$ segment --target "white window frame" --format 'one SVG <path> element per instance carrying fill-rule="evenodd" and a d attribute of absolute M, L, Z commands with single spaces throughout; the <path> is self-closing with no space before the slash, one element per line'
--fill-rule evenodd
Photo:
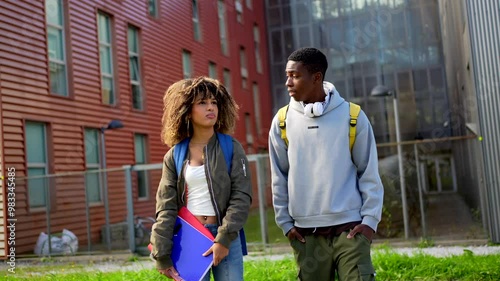
<path fill-rule="evenodd" d="M 103 16 L 106 20 L 107 26 L 106 30 L 109 34 L 109 42 L 105 42 L 101 41 L 102 36 L 98 36 L 99 40 L 99 55 L 101 55 L 100 49 L 103 48 L 109 50 L 109 62 L 108 60 L 109 65 L 110 73 L 104 73 L 103 71 L 102 58 L 100 58 L 101 87 L 102 103 L 109 105 L 116 105 L 116 91 L 114 75 L 114 67 L 113 46 L 112 41 L 113 43 L 112 25 L 112 21 L 111 16 L 103 12 L 99 11 L 98 14 L 98 33 L 102 30 L 99 26 L 100 22 L 99 18 Z M 106 102 L 105 98 L 103 84 L 104 79 L 111 79 L 111 88 L 109 98 Z"/>
<path fill-rule="evenodd" d="M 260 102 L 260 94 L 258 85 L 255 81 L 252 86 L 253 97 L 254 109 L 255 122 L 256 126 L 257 134 L 260 137 L 262 134 L 261 121 Z"/>
<path fill-rule="evenodd" d="M 147 146 L 147 135 L 145 134 L 135 133 L 134 136 L 134 158 L 135 164 L 146 164 L 148 163 Z M 137 171 L 137 189 L 138 199 L 141 200 L 145 200 L 149 199 L 150 195 L 149 184 L 148 170 L 144 170 L 142 171 Z M 143 163 L 137 159 L 137 155 L 138 145 L 137 140 L 140 139 L 142 143 L 142 148 L 143 148 L 141 152 L 144 160 Z M 139 174 L 143 172 L 145 186 L 141 186 L 141 184 L 139 180 Z M 140 196 L 140 189 L 144 187 L 144 196 Z"/>
<path fill-rule="evenodd" d="M 215 62 L 209 61 L 208 70 L 208 76 L 214 79 L 216 79 L 218 78 L 217 71 L 217 66 Z"/>
<path fill-rule="evenodd" d="M 34 180 L 43 180 L 43 184 L 44 204 L 40 205 L 33 206 L 32 199 L 30 195 L 30 190 L 34 186 L 30 186 L 29 171 L 31 167 L 37 169 L 44 168 L 44 175 L 48 175 L 48 160 L 47 129 L 47 124 L 45 123 L 33 121 L 26 121 L 25 126 L 25 134 L 26 140 L 28 132 L 27 128 L 29 124 L 42 126 L 43 132 L 43 138 L 42 145 L 44 149 L 44 153 L 45 163 L 41 162 L 29 162 L 27 143 L 26 144 L 26 155 L 27 153 L 26 162 L 26 170 L 28 178 L 26 185 L 27 185 L 28 198 L 28 202 L 30 211 L 37 210 L 47 210 L 47 203 L 50 202 L 50 197 L 47 197 L 47 189 L 49 188 L 49 184 L 46 183 L 49 178 L 45 177 L 46 178 L 38 178 Z"/>
<path fill-rule="evenodd" d="M 261 54 L 260 53 L 260 33 L 259 28 L 257 24 L 255 24 L 253 29 L 254 39 L 254 46 L 256 65 L 256 69 L 257 73 L 261 74 L 263 71 Z"/>
<path fill-rule="evenodd" d="M 183 74 L 183 79 L 192 78 L 192 65 L 191 52 L 187 51 L 188 50 L 183 50 L 182 55 Z"/>
<path fill-rule="evenodd" d="M 197 41 L 201 41 L 201 33 L 199 15 L 199 9 L 198 0 L 192 0 L 192 14 L 193 28 L 193 32 L 194 40 Z"/>
<path fill-rule="evenodd" d="M 84 144 L 85 152 L 89 151 L 89 149 L 96 149 L 98 153 L 97 163 L 88 163 L 87 153 L 85 156 L 85 163 L 86 171 L 101 170 L 101 157 L 102 157 L 100 141 L 99 140 L 101 136 L 100 134 L 102 133 L 100 129 L 92 128 L 84 128 Z M 102 191 L 103 184 L 102 180 L 103 180 L 102 173 L 107 171 L 103 171 L 101 172 L 94 172 L 91 174 L 96 174 L 98 178 L 98 185 L 97 187 L 99 196 L 99 200 L 95 201 L 88 201 L 88 204 L 93 205 L 99 205 L 103 203 L 103 189 Z M 95 143 L 91 148 L 87 146 L 87 131 L 92 131 L 96 132 L 96 136 Z M 87 194 L 89 188 L 87 180 L 85 180 L 85 190 Z M 89 198 L 86 199 L 89 200 Z"/>
<path fill-rule="evenodd" d="M 245 89 L 247 88 L 248 72 L 247 64 L 247 60 L 246 51 L 244 46 L 240 46 L 240 63 L 241 67 L 240 71 L 242 79 L 242 88 Z"/>
<path fill-rule="evenodd" d="M 232 88 L 231 73 L 229 69 L 225 68 L 224 67 L 223 74 L 223 82 L 229 94 L 232 94 Z"/>
<path fill-rule="evenodd" d="M 49 60 L 49 93 L 65 97 L 69 96 L 68 81 L 68 71 L 66 61 L 66 47 L 65 24 L 65 17 L 64 12 L 65 10 L 64 1 L 60 0 L 56 0 L 59 7 L 58 13 L 60 13 L 61 25 L 54 23 L 48 21 L 49 0 L 45 0 L 45 5 L 46 23 L 47 27 L 46 31 L 47 35 L 47 49 Z M 52 82 L 53 77 L 51 77 L 50 72 L 53 67 L 55 68 L 60 67 L 64 67 L 64 93 L 60 93 L 52 92 Z M 58 59 L 52 57 L 49 48 L 49 31 L 51 29 L 61 33 L 59 44 L 61 45 L 62 56 L 62 60 Z M 58 80 L 58 85 L 60 82 Z M 54 64 L 54 66 L 51 65 Z"/>
<path fill-rule="evenodd" d="M 237 16 L 237 22 L 241 24 L 243 24 L 244 23 L 243 18 L 243 7 L 242 0 L 233 0 L 235 1 L 234 6 L 235 4 L 235 9 Z"/>
<path fill-rule="evenodd" d="M 130 72 L 130 77 L 132 101 L 132 108 L 139 110 L 144 110 L 144 98 L 142 85 L 141 80 L 141 64 L 140 49 L 140 45 L 139 28 L 129 24 L 127 35 L 131 37 L 131 31 L 135 37 L 135 42 L 137 42 L 137 50 L 132 50 L 130 45 L 128 48 L 129 60 L 130 68 L 132 67 L 131 62 L 131 58 L 137 58 L 137 68 L 136 72 L 138 75 L 137 80 L 133 80 L 131 69 Z M 133 86 L 138 87 L 139 91 L 139 97 L 134 97 Z M 138 99 L 138 108 L 134 102 L 134 98 Z M 130 38 L 128 38 L 128 42 L 130 42 Z"/>
<path fill-rule="evenodd" d="M 221 48 L 223 55 L 227 56 L 229 55 L 228 34 L 227 24 L 226 17 L 226 9 L 225 5 L 224 0 L 218 0 L 218 10 L 219 28 L 219 32 Z"/>
<path fill-rule="evenodd" d="M 246 151 L 250 154 L 252 154 L 254 153 L 253 148 L 254 141 L 252 132 L 252 128 L 251 115 L 249 112 L 245 112 L 245 123 L 246 139 L 247 147 L 248 151 Z"/>
<path fill-rule="evenodd" d="M 158 0 L 148 0 L 148 14 L 153 17 L 156 18 L 158 18 L 159 14 L 158 9 Z M 152 9 L 154 10 L 151 10 Z"/>

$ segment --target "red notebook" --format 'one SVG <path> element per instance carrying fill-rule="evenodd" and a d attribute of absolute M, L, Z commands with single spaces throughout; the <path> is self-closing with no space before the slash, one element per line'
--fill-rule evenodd
<path fill-rule="evenodd" d="M 183 207 L 179 210 L 177 219 L 175 223 L 174 229 L 173 244 L 171 256 L 174 266 L 183 280 L 188 281 L 198 281 L 202 279 L 212 266 L 213 260 L 212 254 L 204 258 L 202 254 L 208 250 L 213 244 L 214 237 L 209 230 L 205 228 L 187 208 Z M 152 246 L 150 243 L 148 247 L 151 252 Z"/>

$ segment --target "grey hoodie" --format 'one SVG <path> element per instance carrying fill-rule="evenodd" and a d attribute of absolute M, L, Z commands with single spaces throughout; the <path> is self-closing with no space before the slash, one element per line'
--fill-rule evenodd
<path fill-rule="evenodd" d="M 361 111 L 358 118 L 355 143 L 351 154 L 349 147 L 349 104 L 339 95 L 332 83 L 324 82 L 325 93 L 331 94 L 330 100 L 321 116 L 312 118 L 304 115 L 304 105 L 291 98 L 286 120 L 287 137 L 289 142 L 288 148 L 282 139 L 277 114 L 273 119 L 269 135 L 269 145 L 272 180 L 272 192 L 277 224 L 285 234 L 294 226 L 309 228 L 336 225 L 356 221 L 361 221 L 376 231 L 381 216 L 383 201 L 383 188 L 379 174 L 376 146 L 372 128 L 366 115 Z"/>

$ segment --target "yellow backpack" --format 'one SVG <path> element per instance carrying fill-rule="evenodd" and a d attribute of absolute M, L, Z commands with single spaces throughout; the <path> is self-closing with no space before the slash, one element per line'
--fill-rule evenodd
<path fill-rule="evenodd" d="M 350 119 L 349 140 L 350 148 L 351 152 L 355 141 L 357 120 L 361 109 L 359 105 L 350 102 Z M 286 134 L 286 120 L 285 122 L 287 112 L 289 107 L 288 104 L 279 109 L 278 114 L 279 124 L 281 131 L 281 137 L 285 142 L 288 147 L 288 140 Z"/>

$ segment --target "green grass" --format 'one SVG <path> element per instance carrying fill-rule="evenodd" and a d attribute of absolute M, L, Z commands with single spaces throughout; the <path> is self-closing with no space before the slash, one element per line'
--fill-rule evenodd
<path fill-rule="evenodd" d="M 246 238 L 248 243 L 262 243 L 261 230 L 259 209 L 255 209 L 250 212 L 248 220 L 244 227 L 245 231 Z M 274 211 L 272 208 L 266 208 L 266 215 L 268 231 L 268 240 L 270 244 L 277 243 L 286 243 L 288 242 L 281 229 L 277 226 L 275 222 Z"/>
<path fill-rule="evenodd" d="M 500 280 L 500 254 L 494 255 L 475 255 L 470 251 L 465 250 L 463 255 L 441 258 L 421 254 L 411 256 L 395 254 L 390 248 L 382 247 L 374 250 L 373 255 L 373 261 L 377 274 L 377 280 L 420 280 L 424 281 L 451 280 L 475 281 L 488 280 Z M 0 273 L 0 277 L 5 280 L 49 280 L 60 281 L 99 280 L 103 281 L 114 280 L 167 280 L 159 275 L 154 269 L 146 269 L 135 271 L 126 271 L 108 272 L 84 271 L 84 267 L 78 267 L 73 264 L 57 265 L 49 264 L 43 265 L 27 266 L 23 268 L 17 268 L 15 274 Z M 245 261 L 245 280 L 269 281 L 290 280 L 296 280 L 296 268 L 295 263 L 291 258 L 278 261 L 263 260 L 259 261 Z"/>

